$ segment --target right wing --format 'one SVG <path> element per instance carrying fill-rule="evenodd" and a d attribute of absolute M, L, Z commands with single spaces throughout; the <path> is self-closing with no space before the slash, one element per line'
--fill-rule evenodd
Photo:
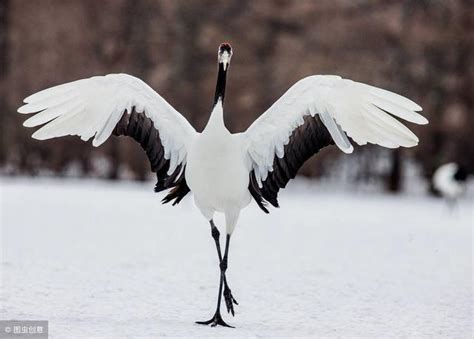
<path fill-rule="evenodd" d="M 428 120 L 416 112 L 423 110 L 420 106 L 408 99 L 392 92 L 336 76 L 317 75 L 302 79 L 295 84 L 248 128 L 242 135 L 246 144 L 250 175 L 250 192 L 261 208 L 266 212 L 265 200 L 278 208 L 277 196 L 280 189 L 285 187 L 289 180 L 295 177 L 296 173 L 306 160 L 323 148 L 334 143 L 345 153 L 350 153 L 354 150 L 347 136 L 360 145 L 371 143 L 390 148 L 411 147 L 418 144 L 418 137 L 393 116 L 418 124 L 427 124 Z"/>
<path fill-rule="evenodd" d="M 157 175 L 158 181 L 155 188 L 156 192 L 171 188 L 174 188 L 163 202 L 168 202 L 175 199 L 174 204 L 178 203 L 189 191 L 184 178 L 187 150 L 197 133 L 185 118 L 142 80 L 126 74 L 109 74 L 75 81 L 46 89 L 36 93 L 24 99 L 25 104 L 17 110 L 22 114 L 37 113 L 24 122 L 24 126 L 33 127 L 45 124 L 31 136 L 36 139 L 42 140 L 69 135 L 78 135 L 84 142 L 93 137 L 93 145 L 97 147 L 107 140 L 111 134 L 130 136 L 140 144 L 146 153 L 152 169 Z"/>

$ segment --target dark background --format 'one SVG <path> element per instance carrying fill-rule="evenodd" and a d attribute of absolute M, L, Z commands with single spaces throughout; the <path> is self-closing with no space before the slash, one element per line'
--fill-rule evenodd
<path fill-rule="evenodd" d="M 124 0 L 0 0 L 0 173 L 4 175 L 43 175 L 139 179 L 144 180 L 150 177 L 149 165 L 139 146 L 124 138 L 112 138 L 103 146 L 96 149 L 74 137 L 70 137 L 41 142 L 31 139 L 32 130 L 21 127 L 25 116 L 14 113 L 25 96 L 46 87 L 94 75 L 123 72 L 138 76 L 147 82 L 201 131 L 210 113 L 215 83 L 217 46 L 225 40 L 232 43 L 234 51 L 226 98 L 226 124 L 233 133 L 244 130 L 298 79 L 311 74 L 335 74 L 395 91 L 412 99 L 421 105 L 430 124 L 426 126 L 407 125 L 421 138 L 417 148 L 392 151 L 372 146 L 360 148 L 351 156 L 352 180 L 377 181 L 390 191 L 401 191 L 408 164 L 413 165 L 427 179 L 437 166 L 448 161 L 459 161 L 470 170 L 474 170 L 473 116 L 474 44 L 474 2 L 468 0 L 370 1 L 358 0 L 299 1 L 277 0 L 272 1 L 230 0 L 225 1 L 169 0 L 132 1 Z M 300 173 L 307 176 L 330 175 L 334 166 L 347 158 L 333 146 L 309 161 Z"/>

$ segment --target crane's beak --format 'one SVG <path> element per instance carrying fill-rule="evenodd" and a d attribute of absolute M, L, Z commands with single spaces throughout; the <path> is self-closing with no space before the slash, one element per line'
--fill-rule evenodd
<path fill-rule="evenodd" d="M 229 64 L 230 64 L 231 54 L 227 52 L 223 52 L 223 53 L 219 55 L 219 63 L 222 63 L 224 71 L 226 71 Z"/>
<path fill-rule="evenodd" d="M 218 57 L 218 62 L 224 65 L 223 66 L 224 71 L 226 71 L 230 62 L 232 55 L 232 49 L 229 43 L 224 43 L 219 46 Z"/>

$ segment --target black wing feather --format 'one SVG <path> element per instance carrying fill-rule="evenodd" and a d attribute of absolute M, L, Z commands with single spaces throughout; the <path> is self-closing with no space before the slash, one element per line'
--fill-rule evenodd
<path fill-rule="evenodd" d="M 307 114 L 304 118 L 304 123 L 298 127 L 293 131 L 288 143 L 284 148 L 284 154 L 283 158 L 278 158 L 275 154 L 273 165 L 273 171 L 268 173 L 267 178 L 262 183 L 262 188 L 259 187 L 253 169 L 250 174 L 249 189 L 252 196 L 256 201 L 258 205 L 265 213 L 270 213 L 266 207 L 267 202 L 275 207 L 279 207 L 277 198 L 280 188 L 284 188 L 290 180 L 296 176 L 297 172 L 304 162 L 321 149 L 329 145 L 335 144 L 329 132 L 320 119 L 318 115 L 312 116 Z"/>
<path fill-rule="evenodd" d="M 157 176 L 157 183 L 155 187 L 155 192 L 159 192 L 168 189 L 172 189 L 161 202 L 166 203 L 173 201 L 173 205 L 179 203 L 190 190 L 185 179 L 185 167 L 182 171 L 182 165 L 179 165 L 171 175 L 167 174 L 171 161 L 164 158 L 164 149 L 160 139 L 159 132 L 155 127 L 153 121 L 143 113 L 138 113 L 133 106 L 130 113 L 125 111 L 112 133 L 117 136 L 127 136 L 131 137 L 137 141 L 145 151 L 150 163 L 151 169 Z"/>

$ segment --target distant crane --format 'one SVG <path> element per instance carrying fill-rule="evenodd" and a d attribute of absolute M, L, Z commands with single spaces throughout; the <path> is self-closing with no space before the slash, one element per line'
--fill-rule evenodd
<path fill-rule="evenodd" d="M 218 50 L 218 75 L 212 110 L 208 123 L 201 133 L 197 132 L 187 120 L 142 80 L 126 74 L 112 74 L 84 79 L 49 88 L 27 97 L 17 112 L 26 114 L 40 112 L 24 122 L 26 128 L 46 124 L 33 134 L 33 138 L 41 140 L 75 134 L 85 141 L 93 138 L 93 146 L 100 146 L 111 134 L 131 136 L 142 146 L 157 177 L 156 192 L 171 189 L 162 201 L 178 204 L 188 192 L 193 191 L 195 204 L 211 226 L 211 234 L 216 244 L 220 269 L 220 278 L 216 312 L 210 320 L 196 323 L 228 326 L 221 317 L 220 306 L 223 294 L 228 312 L 234 315 L 234 305 L 238 304 L 232 294 L 226 279 L 230 239 L 242 210 L 254 199 L 260 208 L 268 214 L 268 203 L 278 208 L 277 194 L 296 174 L 305 161 L 324 147 L 335 143 L 344 153 L 351 153 L 353 148 L 346 134 L 361 146 L 371 142 L 388 148 L 411 147 L 418 144 L 418 137 L 391 115 L 418 124 L 428 124 L 427 120 L 417 112 L 423 109 L 411 100 L 391 92 L 333 75 L 316 75 L 307 77 L 297 82 L 243 133 L 232 134 L 225 126 L 223 108 L 227 74 L 233 52 L 229 43 L 222 43 Z M 219 238 L 220 233 L 213 221 L 214 212 L 221 212 L 225 214 L 226 238 L 225 248 L 222 254 Z"/>
<path fill-rule="evenodd" d="M 432 180 L 433 187 L 446 199 L 448 206 L 452 209 L 456 206 L 458 199 L 462 196 L 466 189 L 466 185 L 468 177 L 468 173 L 464 167 L 454 162 L 444 164 L 437 168 L 433 175 Z"/>

